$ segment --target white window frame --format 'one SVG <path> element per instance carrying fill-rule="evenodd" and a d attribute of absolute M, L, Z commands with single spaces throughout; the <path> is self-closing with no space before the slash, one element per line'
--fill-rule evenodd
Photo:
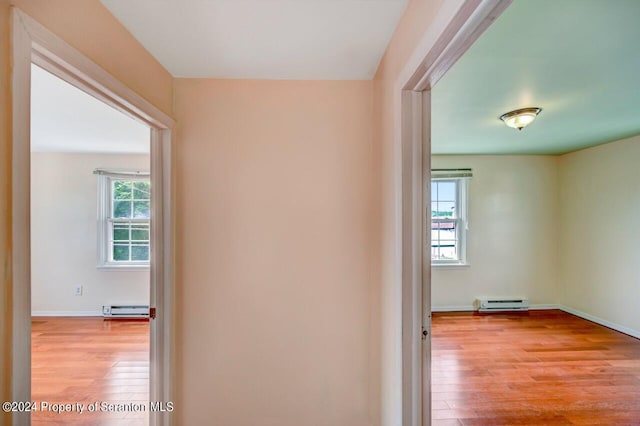
<path fill-rule="evenodd" d="M 142 181 L 150 182 L 150 176 L 149 172 L 143 171 L 116 171 L 97 169 L 94 173 L 98 175 L 98 208 L 97 221 L 98 227 L 97 250 L 97 268 L 105 270 L 125 270 L 129 271 L 140 270 L 149 270 L 150 266 L 150 261 L 113 261 L 112 256 L 112 226 L 113 222 L 112 213 L 113 194 L 112 193 L 113 180 Z M 140 222 L 151 222 L 151 218 Z"/>
<path fill-rule="evenodd" d="M 458 232 L 458 244 L 457 251 L 459 254 L 459 258 L 450 260 L 446 259 L 431 259 L 432 266 L 440 267 L 445 266 L 469 266 L 467 252 L 469 225 L 468 204 L 468 200 L 470 172 L 455 172 L 441 171 L 433 170 L 431 182 L 454 182 L 456 185 L 455 214 L 454 218 L 443 219 L 443 221 L 455 221 Z M 428 232 L 432 232 L 432 226 L 429 226 Z M 431 223 L 433 219 L 429 213 Z M 430 253 L 432 248 L 429 248 Z"/>

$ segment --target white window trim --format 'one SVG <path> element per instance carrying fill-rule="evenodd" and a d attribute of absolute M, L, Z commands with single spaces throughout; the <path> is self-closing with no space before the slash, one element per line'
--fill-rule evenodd
<path fill-rule="evenodd" d="M 451 267 L 465 267 L 469 266 L 469 260 L 467 254 L 469 224 L 468 205 L 468 194 L 469 176 L 461 176 L 433 177 L 437 175 L 434 172 L 431 181 L 457 181 L 456 188 L 456 206 L 457 218 L 455 219 L 458 224 L 459 233 L 458 248 L 460 255 L 460 259 L 456 260 L 449 260 L 431 259 L 431 263 L 432 267 L 442 268 Z M 430 228 L 427 232 L 432 232 Z"/>
<path fill-rule="evenodd" d="M 97 195 L 98 199 L 97 222 L 97 269 L 108 271 L 148 271 L 150 268 L 150 261 L 126 262 L 115 262 L 111 260 L 110 251 L 110 222 L 112 197 L 111 190 L 113 180 L 150 181 L 150 172 L 142 171 L 116 170 L 95 169 L 94 174 L 98 175 L 98 186 Z"/>

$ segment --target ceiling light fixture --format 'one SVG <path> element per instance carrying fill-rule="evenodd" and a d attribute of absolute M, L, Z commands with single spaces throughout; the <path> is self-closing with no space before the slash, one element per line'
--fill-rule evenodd
<path fill-rule="evenodd" d="M 537 116 L 542 110 L 541 108 L 533 107 L 527 108 L 519 109 L 505 113 L 499 117 L 507 126 L 521 130 L 535 120 Z"/>

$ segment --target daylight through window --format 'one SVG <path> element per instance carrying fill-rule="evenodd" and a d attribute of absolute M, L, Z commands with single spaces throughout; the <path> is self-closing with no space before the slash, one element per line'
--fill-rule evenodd
<path fill-rule="evenodd" d="M 471 175 L 471 171 L 457 171 L 433 170 L 432 174 L 431 189 L 431 252 L 432 264 L 466 264 L 466 245 L 468 225 L 467 218 L 467 181 Z"/>
<path fill-rule="evenodd" d="M 112 244 L 111 260 L 116 262 L 149 261 L 149 229 L 150 207 L 150 183 L 146 181 L 118 180 L 112 179 L 112 217 L 110 218 L 112 230 L 111 244 Z"/>
<path fill-rule="evenodd" d="M 100 209 L 99 230 L 101 243 L 99 265 L 105 267 L 116 266 L 144 266 L 149 264 L 150 256 L 150 225 L 151 201 L 150 182 L 147 174 L 137 173 L 128 175 L 124 174 L 105 174 L 99 176 Z"/>

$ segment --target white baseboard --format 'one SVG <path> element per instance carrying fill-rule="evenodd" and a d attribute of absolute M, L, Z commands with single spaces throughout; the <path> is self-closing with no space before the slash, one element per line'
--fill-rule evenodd
<path fill-rule="evenodd" d="M 478 309 L 472 305 L 460 305 L 456 306 L 432 306 L 431 311 L 434 312 L 458 312 L 475 311 Z M 535 305 L 530 305 L 529 309 L 533 310 L 560 309 L 560 306 L 556 304 L 533 304 Z"/>
<path fill-rule="evenodd" d="M 530 310 L 545 310 L 558 309 L 595 323 L 636 338 L 640 339 L 640 331 L 629 328 L 603 319 L 577 310 L 560 304 L 534 304 L 529 307 Z M 477 309 L 471 305 L 461 305 L 457 306 L 433 306 L 431 309 L 432 312 L 461 312 L 476 311 Z"/>
<path fill-rule="evenodd" d="M 102 311 L 32 311 L 31 316 L 34 317 L 102 317 L 103 315 Z"/>
<path fill-rule="evenodd" d="M 529 309 L 532 310 L 544 310 L 561 309 L 560 305 L 556 304 L 533 304 L 535 305 L 530 305 Z"/>
<path fill-rule="evenodd" d="M 434 312 L 456 312 L 473 311 L 477 310 L 474 306 L 470 305 L 461 305 L 459 306 L 432 306 L 431 311 Z"/>
<path fill-rule="evenodd" d="M 566 312 L 598 324 L 633 337 L 640 339 L 640 331 L 629 328 L 603 319 L 583 312 L 577 310 L 566 306 L 560 305 L 558 308 Z"/>

